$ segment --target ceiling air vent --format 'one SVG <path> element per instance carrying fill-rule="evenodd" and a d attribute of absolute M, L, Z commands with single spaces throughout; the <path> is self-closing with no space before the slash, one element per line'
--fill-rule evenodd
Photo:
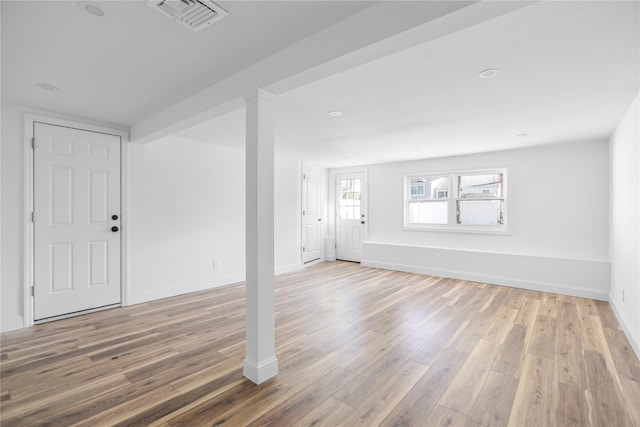
<path fill-rule="evenodd" d="M 147 5 L 194 31 L 199 31 L 206 27 L 212 23 L 225 17 L 229 14 L 216 4 L 209 0 L 148 0 Z"/>

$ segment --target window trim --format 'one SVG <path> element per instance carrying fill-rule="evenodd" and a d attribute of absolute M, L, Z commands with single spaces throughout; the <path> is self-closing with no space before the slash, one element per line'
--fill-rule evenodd
<path fill-rule="evenodd" d="M 402 230 L 409 231 L 419 231 L 490 234 L 509 235 L 508 194 L 508 171 L 506 167 L 486 169 L 458 170 L 443 172 L 434 171 L 425 173 L 413 173 L 404 175 L 403 199 L 403 223 Z M 468 175 L 496 174 L 501 173 L 503 177 L 502 197 L 482 198 L 476 198 L 472 200 L 503 200 L 503 225 L 470 225 L 457 223 L 457 202 L 465 199 L 459 198 L 459 176 Z M 438 177 L 436 176 L 447 176 L 449 181 L 449 196 L 445 199 L 437 199 L 433 201 L 442 201 L 447 200 L 447 224 L 425 224 L 409 223 L 409 211 L 411 180 L 418 178 Z"/>

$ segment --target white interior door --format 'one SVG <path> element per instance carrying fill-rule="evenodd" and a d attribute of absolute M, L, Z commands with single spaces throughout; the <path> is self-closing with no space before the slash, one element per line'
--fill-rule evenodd
<path fill-rule="evenodd" d="M 34 320 L 38 320 L 121 303 L 120 264 L 120 137 L 101 133 L 41 123 L 34 123 Z"/>
<path fill-rule="evenodd" d="M 320 197 L 321 193 L 320 189 L 321 187 L 320 170 L 308 165 L 303 165 L 302 190 L 302 260 L 304 263 L 319 259 L 321 256 L 320 246 L 321 242 L 321 234 L 322 214 L 321 216 L 322 205 Z"/>
<path fill-rule="evenodd" d="M 366 212 L 367 208 L 366 194 L 366 175 L 363 171 L 358 173 L 336 174 L 336 259 L 343 260 L 360 262 L 362 257 L 362 242 L 366 240 L 367 236 Z"/>

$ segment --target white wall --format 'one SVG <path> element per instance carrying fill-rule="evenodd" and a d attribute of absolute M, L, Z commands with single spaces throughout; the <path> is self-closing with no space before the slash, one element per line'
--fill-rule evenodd
<path fill-rule="evenodd" d="M 372 266 L 419 272 L 432 272 L 439 269 L 448 276 L 571 294 L 606 299 L 608 292 L 608 149 L 606 141 L 540 147 L 473 155 L 368 166 L 369 186 L 369 244 L 363 245 L 363 264 Z M 508 221 L 509 233 L 505 235 L 403 230 L 403 179 L 405 174 L 412 174 L 501 168 L 508 167 Z M 505 271 L 500 269 L 501 262 L 509 262 L 504 255 L 520 255 L 534 266 L 545 268 L 553 264 L 557 274 L 542 278 L 530 275 L 524 270 L 505 276 Z M 468 257 L 469 252 L 492 254 L 493 270 L 455 261 Z M 452 258 L 448 268 L 433 262 L 434 258 L 419 255 L 423 247 L 441 249 L 441 259 Z M 404 264 L 394 257 L 399 253 L 398 244 L 416 253 L 404 257 Z M 586 284 L 580 281 L 585 272 L 579 271 L 577 265 L 587 269 L 596 280 Z M 550 264 L 541 262 L 546 258 L 554 258 Z M 380 244 L 390 244 L 382 249 Z"/>
<path fill-rule="evenodd" d="M 0 292 L 0 330 L 4 331 L 21 328 L 23 323 L 23 299 L 22 295 L 23 275 L 22 268 L 23 248 L 23 126 L 21 108 L 2 102 L 1 125 L 1 145 L 0 149 L 1 167 L 1 204 L 2 208 L 1 223 Z"/>
<path fill-rule="evenodd" d="M 274 235 L 274 263 L 276 267 L 276 274 L 283 273 L 300 267 L 301 263 L 301 172 L 301 164 L 297 159 L 284 155 L 275 156 L 274 172 L 275 200 Z"/>
<path fill-rule="evenodd" d="M 611 214 L 610 237 L 611 279 L 610 302 L 639 358 L 640 356 L 640 213 L 639 207 L 640 189 L 640 122 L 639 97 L 637 96 L 610 139 L 610 155 L 611 187 L 610 198 Z M 623 301 L 622 297 L 623 291 L 625 295 Z"/>
<path fill-rule="evenodd" d="M 126 302 L 133 303 L 150 300 L 245 280 L 245 154 L 243 150 L 175 137 L 168 137 L 155 142 L 143 145 L 134 144 L 130 148 L 129 296 Z M 299 216 L 300 196 L 299 161 L 283 156 L 277 156 L 275 160 L 275 225 L 274 260 L 277 273 L 300 268 L 300 221 Z"/>
<path fill-rule="evenodd" d="M 369 167 L 369 239 L 373 241 L 424 245 L 458 249 L 505 252 L 516 254 L 601 260 L 608 260 L 608 214 L 607 203 L 608 181 L 608 145 L 604 142 L 570 144 L 419 161 L 396 163 Z M 506 236 L 402 230 L 403 220 L 403 175 L 412 173 L 500 168 L 508 167 L 508 225 L 510 235 Z"/>
<path fill-rule="evenodd" d="M 129 161 L 129 290 L 128 303 L 135 303 L 244 280 L 244 217 L 244 181 L 244 151 L 175 137 L 168 137 L 145 145 L 130 144 Z"/>

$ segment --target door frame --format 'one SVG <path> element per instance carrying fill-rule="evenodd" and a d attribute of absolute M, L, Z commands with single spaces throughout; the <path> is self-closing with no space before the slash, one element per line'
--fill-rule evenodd
<path fill-rule="evenodd" d="M 369 188 L 370 184 L 369 180 L 368 167 L 347 167 L 343 168 L 330 169 L 329 173 L 329 209 L 328 216 L 330 220 L 330 224 L 329 236 L 333 236 L 334 242 L 337 245 L 337 217 L 338 213 L 337 204 L 337 176 L 342 174 L 361 173 L 363 174 L 366 181 L 365 198 L 365 204 L 361 207 L 366 213 L 365 228 L 367 239 L 369 235 L 370 214 L 369 211 Z M 335 257 L 337 251 L 337 247 L 334 247 L 334 251 L 332 255 Z"/>
<path fill-rule="evenodd" d="M 120 137 L 120 188 L 121 210 L 121 243 L 120 247 L 121 269 L 121 306 L 127 306 L 128 284 L 128 225 L 129 221 L 128 196 L 128 150 L 129 130 L 76 121 L 53 116 L 30 113 L 24 113 L 23 146 L 23 267 L 23 327 L 33 326 L 35 313 L 34 308 L 34 299 L 31 292 L 34 282 L 34 232 L 31 214 L 34 204 L 34 153 L 32 149 L 32 140 L 34 136 L 34 126 L 36 122 L 40 123 L 114 135 Z M 57 320 L 66 316 L 63 315 L 56 317 Z"/>

